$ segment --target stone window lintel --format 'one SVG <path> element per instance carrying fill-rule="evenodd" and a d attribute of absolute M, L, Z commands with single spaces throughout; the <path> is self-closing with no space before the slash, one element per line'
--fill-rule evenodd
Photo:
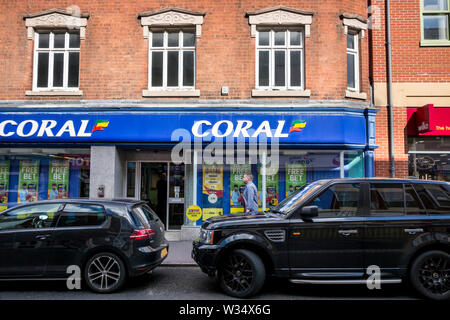
<path fill-rule="evenodd" d="M 310 26 L 312 22 L 312 16 L 315 14 L 312 12 L 303 11 L 280 6 L 273 8 L 265 9 L 253 12 L 247 12 L 246 15 L 249 19 L 249 23 L 251 27 L 251 37 L 256 37 L 257 31 L 257 26 L 274 26 L 278 25 L 283 26 L 303 26 L 305 30 L 305 37 L 310 37 Z"/>
<path fill-rule="evenodd" d="M 70 29 L 78 29 L 80 32 L 80 39 L 85 39 L 85 29 L 87 25 L 87 21 L 90 15 L 84 14 L 73 14 L 70 12 L 58 9 L 54 9 L 34 14 L 24 16 L 25 24 L 27 28 L 27 37 L 30 41 L 34 38 L 34 34 L 36 29 L 44 29 L 42 28 L 55 29 L 61 28 Z"/>
<path fill-rule="evenodd" d="M 357 15 L 349 14 L 342 14 L 341 17 L 342 20 L 344 25 L 344 35 L 347 35 L 348 33 L 349 28 L 358 31 L 359 34 L 361 39 L 364 39 L 365 35 L 365 31 L 367 30 L 368 26 L 367 20 Z"/>
<path fill-rule="evenodd" d="M 140 13 L 138 17 L 141 21 L 141 25 L 143 26 L 143 37 L 147 39 L 149 37 L 150 27 L 160 27 L 183 26 L 195 26 L 196 31 L 195 33 L 197 38 L 201 37 L 202 27 L 204 17 L 205 13 L 186 10 L 182 9 L 174 8 L 169 8 L 161 10 L 145 13 Z"/>

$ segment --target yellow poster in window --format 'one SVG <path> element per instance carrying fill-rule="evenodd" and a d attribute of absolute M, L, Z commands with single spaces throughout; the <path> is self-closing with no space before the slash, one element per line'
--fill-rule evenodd
<path fill-rule="evenodd" d="M 213 216 L 219 215 L 223 215 L 223 166 L 221 165 L 211 164 L 213 165 L 203 165 L 202 169 L 203 173 L 202 201 L 203 211 L 203 221 Z"/>

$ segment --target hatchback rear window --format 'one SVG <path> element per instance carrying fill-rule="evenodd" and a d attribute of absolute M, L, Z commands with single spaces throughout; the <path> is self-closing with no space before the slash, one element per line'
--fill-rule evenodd
<path fill-rule="evenodd" d="M 88 226 L 92 226 L 101 225 L 106 219 L 105 212 L 103 206 L 98 205 L 86 204 L 66 204 L 62 213 L 61 214 L 56 227 L 69 227 Z"/>
<path fill-rule="evenodd" d="M 132 208 L 134 209 L 132 209 L 134 213 L 144 226 L 148 226 L 149 225 L 151 221 L 158 220 L 158 217 L 154 211 L 149 207 L 145 205 L 141 205 L 137 206 Z"/>

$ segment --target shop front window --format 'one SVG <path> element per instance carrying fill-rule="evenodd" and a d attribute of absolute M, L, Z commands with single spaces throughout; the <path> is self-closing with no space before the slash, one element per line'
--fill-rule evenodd
<path fill-rule="evenodd" d="M 364 171 L 363 151 L 317 151 L 295 150 L 281 150 L 275 161 L 268 161 L 264 171 L 262 161 L 255 161 L 247 156 L 244 164 L 223 164 L 198 162 L 196 175 L 194 184 L 197 189 L 196 203 L 202 210 L 202 218 L 194 221 L 189 220 L 189 216 L 184 220 L 190 225 L 200 225 L 205 220 L 213 216 L 225 214 L 238 214 L 244 212 L 243 193 L 246 186 L 242 179 L 246 172 L 252 174 L 254 183 L 258 190 L 259 199 L 258 203 L 260 212 L 276 206 L 291 194 L 308 183 L 323 179 L 351 177 L 364 177 Z M 274 160 L 269 153 L 267 159 Z"/>
<path fill-rule="evenodd" d="M 450 137 L 439 136 L 425 137 L 412 137 L 408 139 L 409 147 L 409 155 L 408 160 L 409 176 L 414 176 L 421 179 L 431 180 L 450 181 Z"/>
<path fill-rule="evenodd" d="M 0 211 L 20 204 L 34 202 L 41 200 L 47 200 L 73 198 L 89 198 L 90 158 L 90 153 L 89 149 L 69 150 L 71 149 L 30 149 L 30 153 L 25 153 L 17 152 L 13 149 L 2 149 L 0 156 Z"/>
<path fill-rule="evenodd" d="M 360 151 L 346 151 L 344 154 L 344 167 L 345 177 L 352 178 L 363 177 L 364 175 L 364 166 L 363 153 Z"/>
<path fill-rule="evenodd" d="M 127 182 L 126 197 L 133 198 L 136 196 L 136 169 L 136 162 L 128 162 L 127 165 Z"/>

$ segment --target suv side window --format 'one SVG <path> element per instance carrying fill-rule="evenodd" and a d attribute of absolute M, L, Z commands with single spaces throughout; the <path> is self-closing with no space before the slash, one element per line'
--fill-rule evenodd
<path fill-rule="evenodd" d="M 429 214 L 436 214 L 449 213 L 450 209 L 450 194 L 449 190 L 442 185 L 434 184 L 415 184 L 414 186 L 419 196 L 426 208 Z"/>
<path fill-rule="evenodd" d="M 60 215 L 60 217 L 57 224 L 57 228 L 66 227 L 93 226 L 97 226 L 102 224 L 106 220 L 106 216 L 104 208 L 100 205 L 86 204 L 66 204 L 63 211 Z"/>
<path fill-rule="evenodd" d="M 52 227 L 54 220 L 55 214 L 62 209 L 62 204 L 58 203 L 48 204 L 32 205 L 15 209 L 8 212 L 4 214 L 0 215 L 0 230 L 29 229 L 33 229 L 48 228 Z"/>
<path fill-rule="evenodd" d="M 326 218 L 343 217 L 356 216 L 359 207 L 360 189 L 360 183 L 353 183 L 351 184 L 336 184 L 330 187 L 310 202 L 307 206 L 313 205 L 318 206 L 319 218 Z"/>
<path fill-rule="evenodd" d="M 405 194 L 406 210 L 406 214 L 409 215 L 426 215 L 426 211 L 417 194 L 411 184 L 405 184 Z"/>
<path fill-rule="evenodd" d="M 399 216 L 404 215 L 404 199 L 403 184 L 399 183 L 370 183 L 370 212 L 371 216 Z"/>

